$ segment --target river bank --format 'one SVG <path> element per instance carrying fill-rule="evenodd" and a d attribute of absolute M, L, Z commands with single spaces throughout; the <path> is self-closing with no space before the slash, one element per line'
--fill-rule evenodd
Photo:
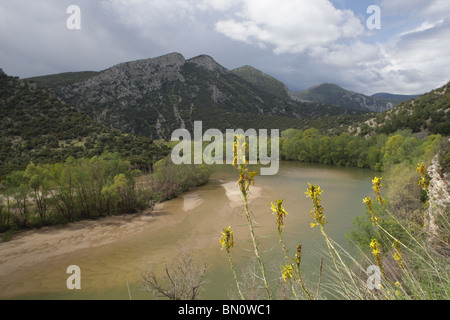
<path fill-rule="evenodd" d="M 85 220 L 57 226 L 51 226 L 19 232 L 12 235 L 9 241 L 0 243 L 1 258 L 0 263 L 0 277 L 7 277 L 12 274 L 16 274 L 39 265 L 48 263 L 59 258 L 74 256 L 81 252 L 128 242 L 141 235 L 150 234 L 156 234 L 158 230 L 176 228 L 184 218 L 183 214 L 174 215 L 167 211 L 166 205 L 171 203 L 168 201 L 156 204 L 154 208 L 150 208 L 135 214 L 105 217 L 94 220 Z M 186 213 L 194 210 L 204 202 L 198 191 L 192 190 L 181 195 L 176 201 L 181 203 L 182 211 Z M 221 185 L 228 199 L 230 208 L 235 208 L 241 205 L 239 189 L 235 182 L 226 182 L 220 179 L 215 182 Z M 261 195 L 261 188 L 255 187 L 249 201 L 256 199 Z M 18 291 L 12 290 L 5 297 L 12 296 Z"/>
<path fill-rule="evenodd" d="M 242 215 L 242 203 L 236 179 L 236 169 L 224 167 L 212 174 L 209 184 L 182 194 L 178 198 L 157 204 L 153 211 L 144 211 L 139 214 L 116 216 L 21 232 L 12 236 L 11 241 L 0 243 L 0 299 L 128 299 L 127 281 L 134 299 L 151 299 L 148 293 L 143 293 L 139 286 L 143 258 L 155 264 L 163 264 L 176 255 L 183 246 L 194 253 L 197 260 L 207 259 L 210 265 L 209 272 L 210 282 L 204 287 L 211 299 L 227 299 L 232 278 L 226 257 L 220 249 L 219 237 L 223 228 L 231 225 L 235 233 L 236 248 L 234 252 L 237 265 L 241 268 L 248 264 L 249 241 L 248 228 Z M 351 227 L 353 218 L 363 211 L 362 199 L 370 190 L 370 179 L 372 172 L 360 169 L 341 168 L 295 163 L 284 163 L 278 175 L 271 177 L 258 177 L 256 184 L 250 188 L 250 206 L 258 225 L 257 233 L 261 236 L 262 246 L 269 250 L 265 255 L 271 261 L 276 261 L 279 254 L 275 222 L 270 209 L 270 202 L 283 197 L 289 214 L 284 232 L 288 246 L 294 248 L 300 241 L 306 249 L 304 255 L 305 270 L 317 270 L 317 261 L 313 256 L 322 240 L 319 234 L 310 228 L 310 203 L 303 194 L 308 182 L 319 184 L 326 190 L 327 196 L 324 200 L 330 218 L 329 229 L 331 236 L 341 242 L 345 241 L 343 236 Z M 66 288 L 66 268 L 71 264 L 79 265 L 82 271 L 82 291 L 71 291 Z M 274 277 L 280 276 L 275 272 Z"/>

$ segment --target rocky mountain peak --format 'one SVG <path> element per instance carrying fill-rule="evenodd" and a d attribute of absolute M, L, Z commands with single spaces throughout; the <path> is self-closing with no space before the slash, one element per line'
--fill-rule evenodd
<path fill-rule="evenodd" d="M 130 99 L 130 103 L 133 103 L 147 93 L 160 89 L 165 83 L 177 81 L 184 82 L 184 78 L 181 73 L 182 68 L 186 62 L 185 58 L 179 53 L 172 53 L 160 57 L 145 59 L 122 63 L 105 70 L 93 77 L 60 90 L 60 95 L 69 102 L 75 104 L 71 99 L 75 97 L 81 98 L 83 105 L 87 105 L 92 104 L 100 99 L 101 103 L 108 103 L 115 100 L 125 98 Z"/>
<path fill-rule="evenodd" d="M 224 67 L 219 64 L 211 57 L 207 55 L 201 55 L 197 56 L 186 61 L 189 63 L 191 63 L 204 68 L 210 71 L 215 71 L 221 73 L 228 73 L 229 71 Z"/>

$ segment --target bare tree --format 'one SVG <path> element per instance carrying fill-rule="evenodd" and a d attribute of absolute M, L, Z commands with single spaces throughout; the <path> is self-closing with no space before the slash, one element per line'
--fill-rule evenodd
<path fill-rule="evenodd" d="M 168 298 L 172 300 L 193 300 L 197 299 L 200 292 L 201 287 L 205 282 L 205 275 L 207 271 L 207 264 L 205 260 L 202 265 L 196 265 L 193 261 L 192 254 L 183 253 L 182 255 L 177 255 L 179 258 L 175 262 L 171 259 L 167 264 L 166 262 L 160 276 L 158 277 L 153 264 L 150 268 L 144 260 L 143 265 L 143 270 L 141 275 L 142 287 L 143 290 L 152 293 L 156 296 Z"/>

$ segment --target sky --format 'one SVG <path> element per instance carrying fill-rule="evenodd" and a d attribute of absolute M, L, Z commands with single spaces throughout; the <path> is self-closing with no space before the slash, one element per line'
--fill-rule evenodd
<path fill-rule="evenodd" d="M 450 1 L 446 0 L 0 0 L 0 66 L 7 74 L 23 78 L 64 72 L 85 71 L 100 71 L 122 62 L 156 57 L 173 52 L 179 52 L 187 59 L 203 54 L 209 55 L 229 70 L 246 65 L 250 65 L 276 78 L 286 84 L 291 91 L 300 91 L 326 82 L 338 84 L 348 90 L 370 95 L 380 92 L 403 94 L 421 94 L 446 84 L 450 79 Z M 73 5 L 79 6 L 79 15 L 67 9 Z M 375 6 L 379 11 L 369 10 Z"/>

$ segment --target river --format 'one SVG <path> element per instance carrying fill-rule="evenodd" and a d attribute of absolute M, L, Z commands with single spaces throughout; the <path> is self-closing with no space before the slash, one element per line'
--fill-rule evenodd
<path fill-rule="evenodd" d="M 194 252 L 194 262 L 199 263 L 206 259 L 208 265 L 207 282 L 203 288 L 202 297 L 208 299 L 228 299 L 230 290 L 236 288 L 225 250 L 221 250 L 219 239 L 223 228 L 232 225 L 235 237 L 235 247 L 231 250 L 238 272 L 253 264 L 250 238 L 237 185 L 238 171 L 230 166 L 217 166 L 212 172 L 209 184 L 184 194 L 180 197 L 157 205 L 154 211 L 132 216 L 112 217 L 94 221 L 84 221 L 62 227 L 51 227 L 25 232 L 14 237 L 10 242 L 0 243 L 0 299 L 130 299 L 153 299 L 152 295 L 140 289 L 140 276 L 144 260 L 158 269 L 169 259 L 179 257 L 182 249 Z M 306 281 L 316 282 L 321 257 L 325 257 L 326 246 L 318 228 L 310 228 L 312 203 L 304 194 L 309 183 L 321 186 L 324 191 L 322 204 L 328 221 L 325 227 L 330 238 L 347 248 L 346 234 L 352 227 L 353 218 L 364 213 L 363 198 L 371 194 L 371 180 L 376 174 L 369 170 L 353 168 L 342 168 L 293 162 L 282 162 L 278 174 L 274 176 L 257 176 L 255 186 L 251 187 L 249 205 L 256 223 L 256 230 L 271 284 L 277 285 L 283 257 L 276 229 L 276 217 L 271 214 L 271 202 L 283 198 L 287 213 L 283 235 L 289 251 L 293 257 L 297 244 L 302 243 L 302 266 Z M 69 265 L 79 265 L 81 272 L 81 290 L 68 290 L 66 286 L 67 275 L 66 270 Z"/>

